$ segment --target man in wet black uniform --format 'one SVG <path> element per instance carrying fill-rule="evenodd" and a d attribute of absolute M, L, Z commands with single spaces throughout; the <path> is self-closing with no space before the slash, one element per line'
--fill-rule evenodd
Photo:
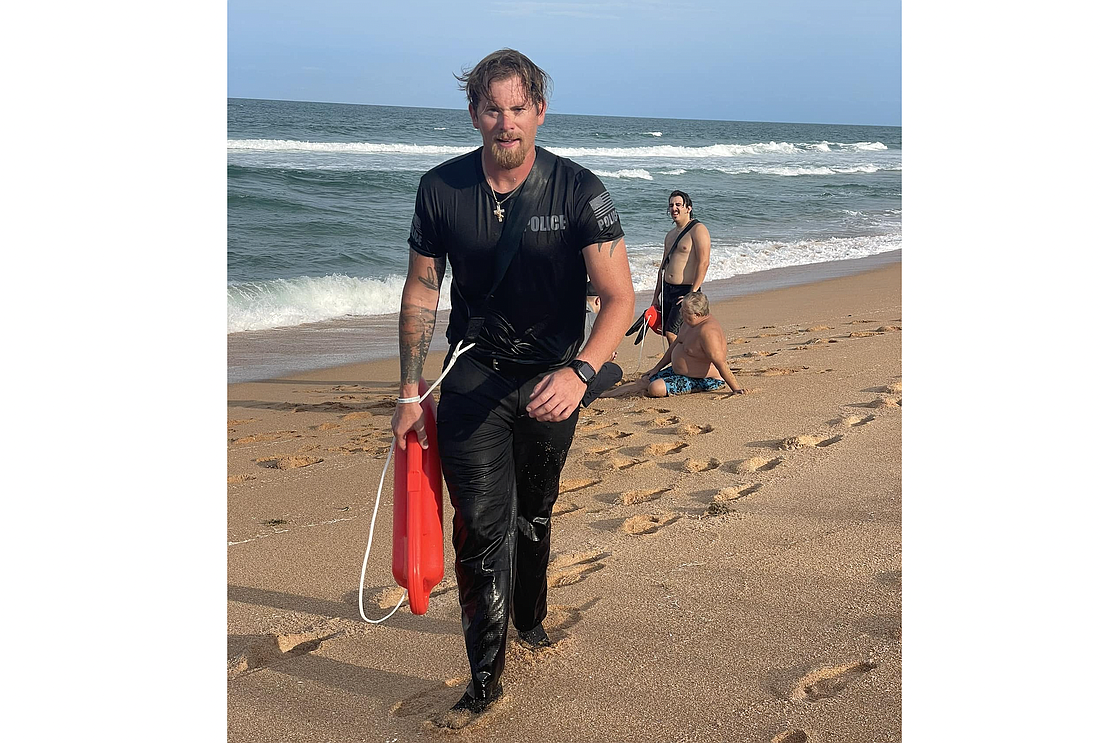
<path fill-rule="evenodd" d="M 452 356 L 459 341 L 475 342 L 473 349 L 463 354 L 441 384 L 437 423 L 442 466 L 455 512 L 453 537 L 464 634 L 472 679 L 445 724 L 460 726 L 499 699 L 510 615 L 521 642 L 535 648 L 551 644 L 544 628 L 551 513 L 578 417 L 578 406 L 596 372 L 611 356 L 633 318 L 634 296 L 621 226 L 611 196 L 592 172 L 535 146 L 535 134 L 545 118 L 548 76 L 521 53 L 506 48 L 488 56 L 459 79 L 467 95 L 472 124 L 482 134 L 483 147 L 434 168 L 421 178 L 410 236 L 410 265 L 402 296 L 399 324 L 401 379 L 399 399 L 414 398 L 434 328 L 440 286 L 448 261 L 452 271 L 452 309 L 447 334 Z M 400 446 L 411 429 L 426 446 L 421 406 L 399 402 L 391 424 Z M 587 276 L 600 296 L 602 307 L 587 342 L 583 340 Z"/>

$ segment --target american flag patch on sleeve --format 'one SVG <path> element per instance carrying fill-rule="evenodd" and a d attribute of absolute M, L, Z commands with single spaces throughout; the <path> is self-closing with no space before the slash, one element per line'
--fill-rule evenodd
<path fill-rule="evenodd" d="M 598 226 L 602 229 L 607 227 L 616 222 L 619 218 L 612 199 L 609 193 L 606 191 L 601 194 L 590 201 L 589 205 L 593 212 L 596 218 Z"/>

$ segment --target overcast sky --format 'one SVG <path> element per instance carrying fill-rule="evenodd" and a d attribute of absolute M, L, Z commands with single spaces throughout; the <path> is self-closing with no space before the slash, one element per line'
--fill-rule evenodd
<path fill-rule="evenodd" d="M 550 109 L 561 113 L 761 121 L 901 125 L 901 1 L 895 0 L 718 0 L 591 2 L 501 2 L 493 0 L 408 0 L 384 3 L 331 0 L 228 0 L 228 95 L 236 97 L 452 108 L 465 108 L 465 101 L 452 76 L 500 47 L 516 47 L 549 73 L 555 84 Z"/>

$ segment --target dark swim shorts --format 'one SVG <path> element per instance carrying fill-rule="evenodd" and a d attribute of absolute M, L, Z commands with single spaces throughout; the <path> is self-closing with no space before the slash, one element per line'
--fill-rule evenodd
<path fill-rule="evenodd" d="M 681 307 L 677 302 L 691 291 L 691 284 L 677 285 L 663 282 L 662 306 L 663 322 L 663 331 L 678 334 L 682 323 Z"/>
<path fill-rule="evenodd" d="M 693 378 L 675 373 L 670 366 L 649 377 L 651 382 L 662 378 L 665 382 L 668 395 L 677 395 L 698 392 L 707 392 L 716 390 L 726 384 L 724 380 L 711 378 Z"/>

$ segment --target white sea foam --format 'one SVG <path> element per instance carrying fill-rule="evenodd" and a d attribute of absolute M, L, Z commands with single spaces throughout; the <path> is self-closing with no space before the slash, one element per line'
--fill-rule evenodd
<path fill-rule="evenodd" d="M 668 175 L 681 175 L 687 172 L 685 169 L 680 168 L 667 171 L 658 171 L 659 174 Z"/>
<path fill-rule="evenodd" d="M 647 180 L 653 180 L 652 175 L 647 171 L 643 169 L 625 169 L 612 172 L 593 169 L 591 172 L 600 177 L 617 178 L 633 178 Z"/>
<path fill-rule="evenodd" d="M 247 140 L 227 140 L 227 149 L 231 151 L 298 152 L 318 152 L 340 154 L 396 154 L 419 155 L 457 155 L 472 151 L 475 147 L 466 147 L 386 143 L 352 142 L 314 142 L 290 140 L 249 139 Z"/>
<path fill-rule="evenodd" d="M 767 154 L 791 154 L 801 151 L 797 146 L 789 143 L 770 142 L 743 145 L 731 144 L 719 144 L 704 146 L 696 146 L 659 145 L 644 147 L 612 147 L 602 148 L 547 146 L 547 149 L 561 156 L 572 158 L 605 157 L 652 158 L 717 158 Z"/>
<path fill-rule="evenodd" d="M 233 283 L 227 289 L 228 319 L 228 333 L 299 325 L 349 316 L 367 316 L 388 314 L 397 312 L 405 276 L 394 275 L 379 279 L 350 277 L 345 275 L 322 276 Z M 450 277 L 446 277 L 441 288 L 439 309 L 450 309 Z"/>
<path fill-rule="evenodd" d="M 372 316 L 397 313 L 405 276 L 393 275 L 380 279 L 350 277 L 345 275 L 231 283 L 227 288 L 228 333 L 292 326 L 350 316 Z M 753 241 L 725 244 L 720 239 L 712 242 L 711 263 L 706 280 L 711 281 L 780 267 L 858 258 L 902 248 L 901 234 L 780 242 Z M 634 287 L 639 292 L 652 292 L 662 252 L 662 245 L 632 245 L 629 257 Z M 441 286 L 439 310 L 450 309 L 450 275 Z"/>
<path fill-rule="evenodd" d="M 783 267 L 860 258 L 902 248 L 902 237 L 900 233 L 882 235 L 850 237 L 835 237 L 818 240 L 800 240 L 787 242 L 769 241 L 749 241 L 730 244 L 717 240 L 712 242 L 711 261 L 706 278 L 707 282 Z M 630 247 L 629 260 L 635 291 L 652 292 L 656 279 L 656 273 L 663 251 L 663 246 L 643 245 Z"/>
<path fill-rule="evenodd" d="M 717 168 L 718 172 L 734 175 L 754 174 L 784 176 L 831 175 L 865 173 L 873 173 L 881 171 L 900 171 L 902 166 L 890 167 L 880 167 L 869 163 L 845 167 L 813 166 L 784 166 L 766 167 L 762 166 L 735 168 Z"/>
<path fill-rule="evenodd" d="M 887 146 L 881 143 L 793 143 L 771 141 L 766 143 L 740 144 L 718 144 L 703 146 L 660 145 L 640 147 L 573 147 L 552 145 L 545 148 L 559 155 L 571 158 L 731 158 L 758 155 L 795 154 L 801 153 L 831 151 L 830 146 L 852 151 L 886 150 Z M 358 142 L 315 142 L 292 140 L 253 139 L 227 140 L 227 150 L 257 152 L 302 152 L 344 154 L 437 155 L 459 155 L 474 150 L 475 146 L 456 146 Z"/>
<path fill-rule="evenodd" d="M 646 133 L 652 136 L 659 137 L 663 136 L 661 131 L 654 131 L 652 132 L 648 132 Z"/>

